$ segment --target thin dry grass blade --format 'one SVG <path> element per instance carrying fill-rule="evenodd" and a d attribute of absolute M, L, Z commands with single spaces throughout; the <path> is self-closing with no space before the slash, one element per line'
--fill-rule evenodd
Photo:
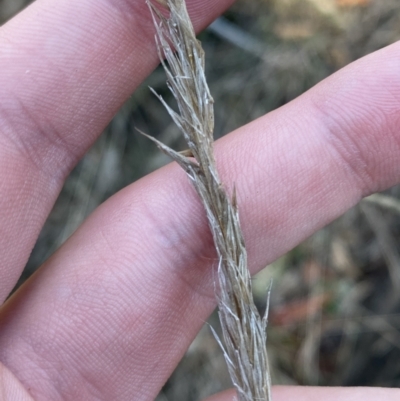
<path fill-rule="evenodd" d="M 220 180 L 215 163 L 213 149 L 213 138 L 214 120 L 213 101 L 206 80 L 204 69 L 204 53 L 200 43 L 197 39 L 186 8 L 184 0 L 157 1 L 167 6 L 170 15 L 167 19 L 155 5 L 147 1 L 151 11 L 157 32 L 156 41 L 161 62 L 166 72 L 169 87 L 177 102 L 180 113 L 174 111 L 159 97 L 183 135 L 190 150 L 179 153 L 169 148 L 155 139 L 151 138 L 162 150 L 177 162 L 186 171 L 202 201 L 205 209 L 219 259 L 218 275 L 219 287 L 218 299 L 219 313 L 225 345 L 223 349 L 229 372 L 240 401 L 271 401 L 270 384 L 266 346 L 266 317 L 261 318 L 254 304 L 251 285 L 251 278 L 248 270 L 246 250 L 240 226 L 235 191 L 231 200 L 227 195 Z"/>

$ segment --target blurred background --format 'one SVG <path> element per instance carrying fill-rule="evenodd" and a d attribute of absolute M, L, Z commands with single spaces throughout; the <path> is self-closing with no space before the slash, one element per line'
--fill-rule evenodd
<path fill-rule="evenodd" d="M 400 186 L 363 201 L 357 206 L 274 263 L 254 278 L 254 294 L 260 310 L 265 309 L 266 290 L 272 277 L 274 281 L 271 299 L 270 324 L 268 330 L 269 351 L 273 383 L 280 384 L 367 386 L 400 386 Z M 200 35 L 207 55 L 207 74 L 216 109 L 216 138 L 288 102 L 348 63 L 400 39 L 400 0 L 239 0 L 228 12 Z M 165 111 L 148 89 L 149 84 L 170 101 L 163 71 L 157 69 L 126 103 L 93 147 L 70 175 L 32 254 L 21 281 L 25 279 L 64 242 L 94 208 L 118 190 L 169 161 L 149 142 L 135 132 L 135 125 L 176 149 L 183 146 L 178 132 Z M 222 354 L 209 329 L 205 326 L 160 394 L 159 400 L 198 400 L 230 386 Z M 28 4 L 29 0 L 0 0 L 0 18 L 3 23 Z M 219 327 L 215 314 L 209 319 L 212 326 Z"/>

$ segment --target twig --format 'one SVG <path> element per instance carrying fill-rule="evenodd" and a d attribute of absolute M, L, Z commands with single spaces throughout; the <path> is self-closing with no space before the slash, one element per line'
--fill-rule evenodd
<path fill-rule="evenodd" d="M 246 52 L 251 54 L 258 58 L 263 60 L 267 51 L 266 45 L 264 43 L 235 24 L 223 17 L 220 17 L 211 24 L 208 28 L 210 31 Z"/>
<path fill-rule="evenodd" d="M 231 200 L 226 194 L 216 168 L 213 150 L 213 139 L 214 119 L 213 102 L 206 80 L 204 69 L 204 52 L 196 36 L 188 14 L 184 0 L 163 0 L 161 3 L 167 6 L 170 15 L 167 19 L 156 6 L 147 0 L 157 32 L 156 41 L 160 59 L 168 79 L 167 83 L 178 104 L 179 114 L 172 110 L 160 96 L 156 94 L 168 111 L 172 118 L 183 134 L 189 148 L 185 153 L 176 152 L 154 138 L 149 137 L 163 151 L 176 161 L 186 172 L 200 197 L 205 209 L 219 259 L 218 274 L 219 288 L 218 301 L 219 313 L 225 345 L 223 349 L 229 372 L 240 401 L 271 401 L 270 384 L 266 346 L 267 311 L 264 319 L 260 317 L 253 300 L 250 274 L 247 265 L 247 255 L 239 221 L 235 189 Z"/>
<path fill-rule="evenodd" d="M 363 199 L 364 202 L 367 202 L 386 208 L 391 211 L 400 214 L 400 201 L 397 199 L 391 196 L 379 194 L 376 193 L 369 196 Z"/>

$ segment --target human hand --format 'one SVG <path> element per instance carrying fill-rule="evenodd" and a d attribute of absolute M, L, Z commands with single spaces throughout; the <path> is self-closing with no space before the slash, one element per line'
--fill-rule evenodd
<path fill-rule="evenodd" d="M 99 207 L 57 253 L 0 309 L 0 400 L 150 400 L 154 398 L 215 305 L 212 275 L 214 251 L 201 205 L 182 171 L 172 164 L 126 188 Z M 3 262 L 0 267 L 0 297 L 2 302 L 16 283 L 41 228 L 59 192 L 66 175 L 96 138 L 123 102 L 157 63 L 153 38 L 153 26 L 144 2 L 132 0 L 37 0 L 35 4 L 0 29 L 1 146 L 0 251 Z M 400 182 L 400 118 L 400 56 L 400 44 L 395 44 L 348 67 L 286 106 L 236 131 L 216 143 L 218 165 L 224 182 L 235 180 L 251 268 L 254 273 L 357 203 L 362 197 Z M 274 400 L 394 400 L 400 391 L 387 389 L 339 389 L 278 387 L 273 390 Z M 230 4 L 232 0 L 191 0 L 188 5 L 196 26 L 200 30 Z M 231 392 L 213 396 L 214 401 L 233 399 Z"/>

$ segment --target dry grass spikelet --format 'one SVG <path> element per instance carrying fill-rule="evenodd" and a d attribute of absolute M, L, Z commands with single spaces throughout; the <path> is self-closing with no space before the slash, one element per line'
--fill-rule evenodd
<path fill-rule="evenodd" d="M 161 97 L 157 95 L 182 133 L 189 147 L 189 151 L 179 153 L 150 137 L 158 146 L 185 170 L 200 197 L 205 209 L 219 259 L 218 274 L 218 301 L 219 313 L 225 346 L 221 344 L 232 381 L 236 389 L 240 401 L 271 401 L 266 341 L 267 317 L 261 318 L 256 308 L 253 300 L 250 275 L 247 264 L 247 255 L 240 225 L 235 190 L 231 199 L 228 197 L 217 172 L 213 150 L 214 113 L 213 102 L 206 80 L 204 68 L 205 57 L 200 42 L 196 39 L 194 30 L 188 14 L 184 0 L 156 0 L 168 8 L 170 17 L 165 17 L 156 6 L 147 0 L 152 14 L 157 33 L 156 41 L 160 59 L 167 76 L 167 83 L 178 104 L 179 114 L 171 109 Z"/>

